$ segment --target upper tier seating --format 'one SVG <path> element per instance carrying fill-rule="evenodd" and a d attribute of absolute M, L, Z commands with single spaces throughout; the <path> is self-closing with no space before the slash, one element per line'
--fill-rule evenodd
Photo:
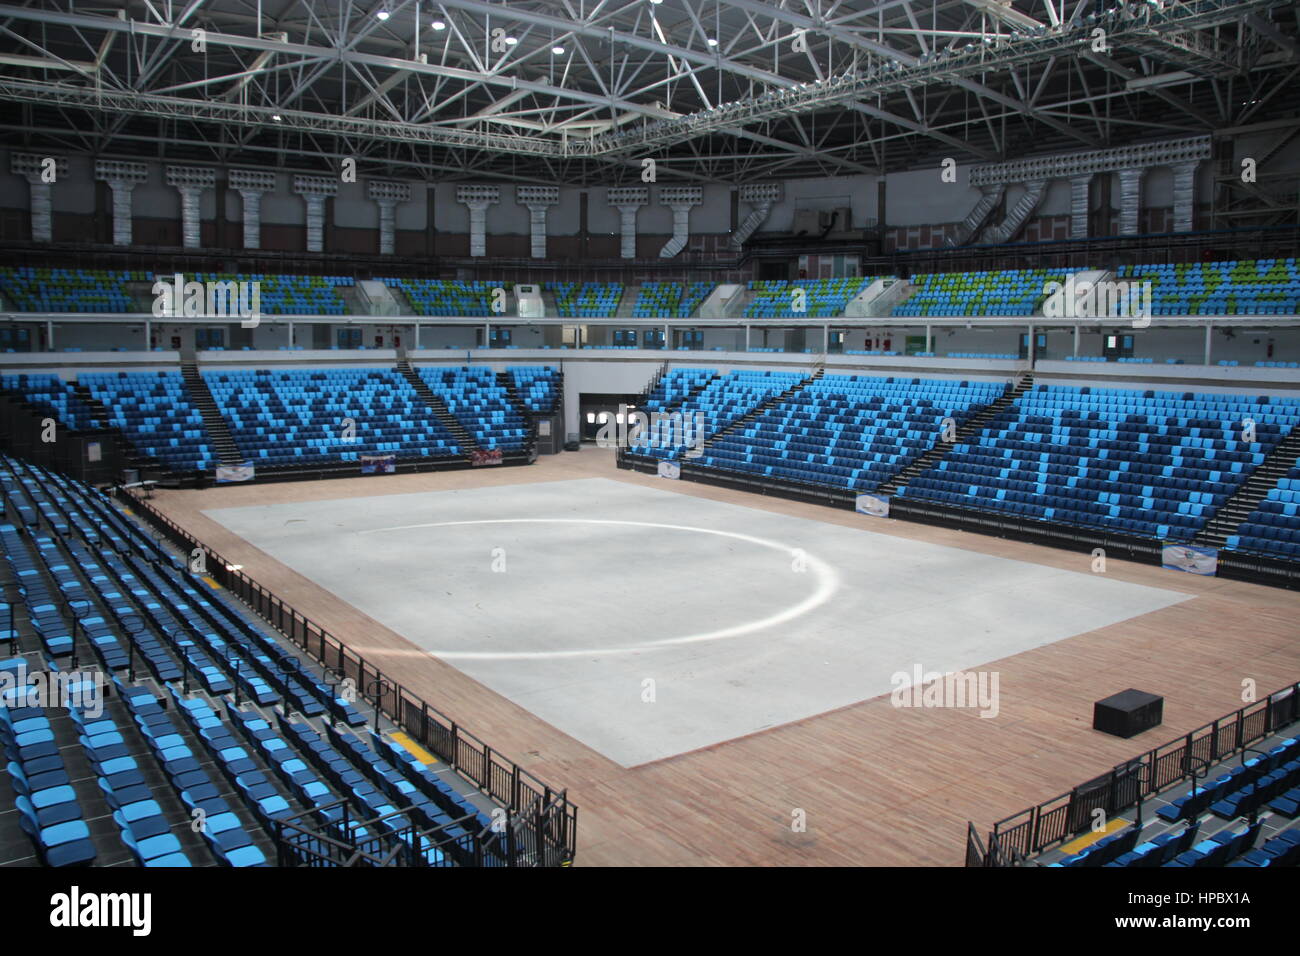
<path fill-rule="evenodd" d="M 1158 316 L 1183 315 L 1294 315 L 1300 312 L 1300 263 L 1294 258 L 1151 265 L 1125 265 L 1116 272 L 1120 278 L 1145 280 L 1152 282 L 1152 313 Z"/>
<path fill-rule="evenodd" d="M 754 296 L 743 314 L 756 318 L 793 317 L 801 318 L 833 317 L 842 315 L 847 304 L 874 280 L 870 278 L 851 278 L 780 281 L 761 280 L 747 283 Z M 804 292 L 804 311 L 796 312 L 793 308 L 796 288 Z"/>
<path fill-rule="evenodd" d="M 527 409 L 535 412 L 546 413 L 553 411 L 559 398 L 557 387 L 560 381 L 560 376 L 557 370 L 549 366 L 535 367 L 523 366 L 521 367 L 509 367 L 507 371 L 517 393 Z"/>
<path fill-rule="evenodd" d="M 1065 270 L 1030 269 L 913 275 L 911 281 L 916 290 L 911 297 L 893 309 L 892 315 L 902 317 L 937 316 L 1033 316 L 1039 303 L 1046 297 L 1043 288 L 1048 281 L 1064 282 L 1069 273 Z"/>
<path fill-rule="evenodd" d="M 693 316 L 700 305 L 716 286 L 712 282 L 696 282 L 688 285 L 668 282 L 646 282 L 641 284 L 639 295 L 633 309 L 633 316 L 645 318 L 685 318 Z"/>
<path fill-rule="evenodd" d="M 0 290 L 17 310 L 33 312 L 126 313 L 139 311 L 126 288 L 126 283 L 133 281 L 148 282 L 147 273 L 104 270 L 22 267 L 0 267 Z"/>
<path fill-rule="evenodd" d="M 1286 475 L 1279 480 L 1267 495 L 1237 528 L 1235 533 L 1226 539 L 1225 548 L 1300 561 L 1300 458 Z"/>
<path fill-rule="evenodd" d="M 233 274 L 197 273 L 185 276 L 186 281 L 208 282 L 247 281 L 259 283 L 260 312 L 265 315 L 344 315 L 350 311 L 335 287 L 355 285 L 353 278 L 342 276 L 297 276 L 262 274 Z M 166 274 L 157 274 L 159 279 L 171 279 Z"/>
<path fill-rule="evenodd" d="M 191 406 L 180 372 L 161 371 L 148 373 L 87 373 L 79 375 L 78 382 L 107 408 L 109 425 L 120 429 L 140 453 L 161 460 L 176 471 L 205 471 L 214 468 L 216 458 L 199 410 Z"/>
<path fill-rule="evenodd" d="M 780 401 L 740 428 L 710 444 L 697 464 L 812 484 L 845 487 L 866 493 L 874 490 L 933 446 L 947 417 L 960 426 L 972 413 L 1000 396 L 1007 387 L 1002 383 L 828 375 Z"/>
<path fill-rule="evenodd" d="M 487 317 L 497 314 L 492 311 L 494 289 L 510 290 L 513 284 L 502 282 L 396 278 L 385 278 L 378 280 L 402 292 L 410 302 L 416 314 L 427 316 L 476 316 Z"/>
<path fill-rule="evenodd" d="M 676 458 L 755 409 L 764 402 L 799 384 L 804 378 L 798 373 L 769 371 L 737 370 L 709 382 L 703 390 L 685 400 L 675 410 L 646 403 L 645 412 L 681 411 L 686 427 L 680 433 L 648 430 L 630 440 L 630 449 L 633 453 L 664 458 Z M 701 417 L 704 435 L 696 434 L 693 428 L 697 415 Z"/>
<path fill-rule="evenodd" d="M 461 453 L 455 440 L 406 380 L 390 370 L 333 368 L 321 370 L 297 369 L 287 371 L 241 370 L 202 373 L 241 453 L 256 465 L 285 466 L 357 461 L 361 456 L 394 455 L 400 460 L 451 457 Z"/>
<path fill-rule="evenodd" d="M 75 392 L 70 384 L 54 374 L 19 374 L 0 376 L 0 392 L 6 392 L 35 405 L 42 411 L 51 415 L 66 427 L 73 430 L 85 430 L 99 427 L 98 422 L 93 419 L 91 411 Z"/>
<path fill-rule="evenodd" d="M 906 485 L 905 497 L 929 498 L 969 508 L 988 509 L 1164 540 L 1189 541 L 1300 418 L 1300 399 L 1039 385 L 997 416 L 981 431 Z M 1256 421 L 1256 442 L 1240 441 L 1244 418 Z"/>
<path fill-rule="evenodd" d="M 623 291 L 622 283 L 603 283 L 587 282 L 579 286 L 571 282 L 551 282 L 545 284 L 545 288 L 553 294 L 559 315 L 563 317 L 609 317 L 617 314 Z"/>
<path fill-rule="evenodd" d="M 518 409 L 513 406 L 505 389 L 497 382 L 495 374 L 489 367 L 461 367 L 457 368 L 418 368 L 417 372 L 433 392 L 447 405 L 448 409 L 468 430 L 483 449 L 519 450 L 523 448 L 528 435 L 528 427 Z"/>

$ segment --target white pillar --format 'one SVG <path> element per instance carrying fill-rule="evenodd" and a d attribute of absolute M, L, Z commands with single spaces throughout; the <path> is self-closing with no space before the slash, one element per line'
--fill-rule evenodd
<path fill-rule="evenodd" d="M 132 243 L 132 217 L 131 198 L 134 187 L 147 179 L 147 166 L 143 163 L 106 160 L 98 160 L 95 167 L 95 178 L 108 182 L 113 194 L 113 244 L 126 247 Z"/>
<path fill-rule="evenodd" d="M 380 255 L 393 255 L 395 251 L 395 208 L 398 203 L 409 201 L 411 193 L 409 184 L 394 182 L 371 180 L 367 185 L 369 198 L 380 206 Z"/>
<path fill-rule="evenodd" d="M 546 258 L 546 225 L 548 208 L 559 203 L 559 187 L 519 185 L 516 189 L 516 202 L 527 207 L 530 213 L 530 226 L 531 254 L 532 258 Z"/>
<path fill-rule="evenodd" d="M 239 190 L 243 205 L 243 246 L 247 249 L 260 249 L 260 200 L 263 193 L 275 191 L 276 179 L 274 173 L 250 170 L 231 170 L 228 179 L 230 187 Z"/>
<path fill-rule="evenodd" d="M 673 214 L 673 236 L 660 251 L 660 258 L 672 258 L 684 249 L 689 239 L 689 218 L 691 208 L 702 203 L 702 187 L 661 187 L 659 191 L 660 204 L 669 206 Z"/>
<path fill-rule="evenodd" d="M 1194 222 L 1195 178 L 1198 162 L 1194 160 L 1173 165 L 1174 179 L 1173 197 L 1174 201 L 1173 232 L 1192 232 Z"/>
<path fill-rule="evenodd" d="M 166 182 L 180 191 L 182 203 L 182 242 L 184 248 L 197 249 L 201 244 L 201 217 L 200 202 L 202 190 L 215 187 L 215 170 L 197 167 L 167 166 L 165 170 Z"/>
<path fill-rule="evenodd" d="M 1119 170 L 1120 190 L 1119 235 L 1134 235 L 1138 234 L 1142 180 L 1146 172 L 1146 168 L 1129 168 Z"/>
<path fill-rule="evenodd" d="M 1094 174 L 1088 173 L 1070 178 L 1071 189 L 1070 234 L 1070 239 L 1083 239 L 1088 237 L 1089 233 L 1090 187 Z"/>
<path fill-rule="evenodd" d="M 26 178 L 30 188 L 30 213 L 32 242 L 52 242 L 52 194 L 51 185 L 61 177 L 66 177 L 68 170 L 67 159 L 60 157 L 45 157 L 34 154 L 16 154 L 11 155 L 11 173 Z M 47 164 L 46 159 L 54 159 L 53 165 Z"/>
<path fill-rule="evenodd" d="M 648 204 L 650 191 L 645 187 L 614 187 L 607 190 L 607 202 L 618 209 L 620 214 L 620 257 L 626 259 L 636 259 L 636 218 L 639 207 Z"/>
<path fill-rule="evenodd" d="M 466 204 L 470 213 L 470 257 L 482 257 L 486 255 L 486 214 L 489 206 L 500 201 L 500 190 L 498 186 L 478 185 L 466 185 L 457 187 L 457 201 Z"/>
<path fill-rule="evenodd" d="M 337 194 L 338 180 L 324 177 L 299 175 L 294 177 L 293 184 L 294 192 L 303 197 L 306 204 L 306 221 L 307 231 L 306 246 L 308 252 L 323 252 L 323 230 L 325 214 L 325 200 Z"/>

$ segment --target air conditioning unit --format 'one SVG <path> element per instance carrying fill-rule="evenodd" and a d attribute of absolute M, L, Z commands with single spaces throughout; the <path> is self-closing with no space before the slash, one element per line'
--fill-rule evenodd
<path fill-rule="evenodd" d="M 794 214 L 792 233 L 796 235 L 820 235 L 825 228 L 821 221 L 821 214 L 818 210 L 797 209 Z"/>

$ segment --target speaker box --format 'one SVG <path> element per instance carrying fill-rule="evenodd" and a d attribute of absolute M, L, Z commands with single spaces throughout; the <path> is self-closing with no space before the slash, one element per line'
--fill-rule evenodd
<path fill-rule="evenodd" d="M 1129 689 L 1094 703 L 1093 729 L 1123 738 L 1130 738 L 1157 726 L 1162 722 L 1163 710 L 1163 697 L 1134 689 Z"/>

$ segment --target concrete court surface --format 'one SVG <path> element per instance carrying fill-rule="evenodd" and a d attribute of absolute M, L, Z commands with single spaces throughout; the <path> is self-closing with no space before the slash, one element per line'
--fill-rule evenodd
<path fill-rule="evenodd" d="M 1181 602 L 1191 595 L 881 534 L 864 515 L 861 530 L 602 479 L 593 479 L 223 509 L 203 513 L 271 556 L 456 668 L 626 768 L 655 761 L 890 693 L 895 673 L 963 671 Z"/>

